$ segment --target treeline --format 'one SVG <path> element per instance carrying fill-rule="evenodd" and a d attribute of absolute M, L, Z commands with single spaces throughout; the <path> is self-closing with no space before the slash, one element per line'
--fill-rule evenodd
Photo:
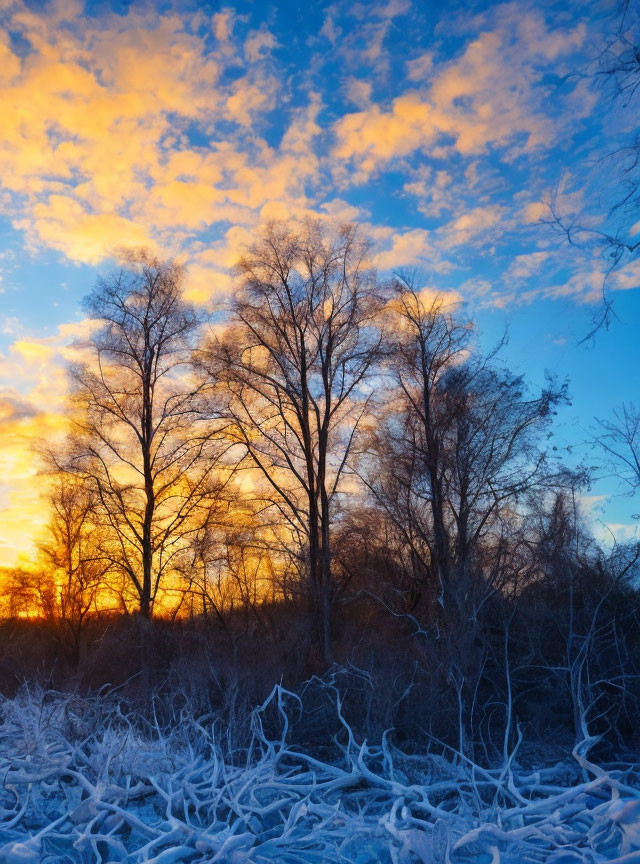
<path fill-rule="evenodd" d="M 43 452 L 51 485 L 49 532 L 33 568 L 5 572 L 4 687 L 37 672 L 55 684 L 72 681 L 91 687 L 133 680 L 179 692 L 205 710 L 222 707 L 230 719 L 239 702 L 261 700 L 276 680 L 295 683 L 340 665 L 345 683 L 344 709 L 356 727 L 374 735 L 393 725 L 405 736 L 431 735 L 458 747 L 505 753 L 526 727 L 537 739 L 553 733 L 574 741 L 596 733 L 615 746 L 632 742 L 640 692 L 640 643 L 638 636 L 637 546 L 599 548 L 584 523 L 579 504 L 590 477 L 560 465 L 550 446 L 553 417 L 567 398 L 566 387 L 551 380 L 537 393 L 502 364 L 500 351 L 480 352 L 474 328 L 454 307 L 405 277 L 382 284 L 367 263 L 368 249 L 354 225 L 332 230 L 313 220 L 300 227 L 270 223 L 236 266 L 236 290 L 226 312 L 207 320 L 183 298 L 183 269 L 142 252 L 131 253 L 121 268 L 98 282 L 85 307 L 97 324 L 82 352 L 84 361 L 71 366 L 70 433 L 64 447 Z M 603 443 L 622 442 L 614 421 L 603 432 Z"/>

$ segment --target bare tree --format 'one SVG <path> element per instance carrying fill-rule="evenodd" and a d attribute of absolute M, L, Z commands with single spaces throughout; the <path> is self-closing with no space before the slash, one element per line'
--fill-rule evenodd
<path fill-rule="evenodd" d="M 380 306 L 375 276 L 365 265 L 367 248 L 351 225 L 329 233 L 318 222 L 308 221 L 300 230 L 281 223 L 270 224 L 237 265 L 239 285 L 234 302 L 232 323 L 222 336 L 213 338 L 201 356 L 203 365 L 224 390 L 225 413 L 233 425 L 233 438 L 243 449 L 247 461 L 262 478 L 266 508 L 276 508 L 293 534 L 302 538 L 307 563 L 308 589 L 316 637 L 325 663 L 331 660 L 331 610 L 334 591 L 331 544 L 332 524 L 350 450 L 368 404 L 369 394 L 365 381 L 379 350 L 380 336 L 375 320 Z"/>
<path fill-rule="evenodd" d="M 2 594 L 2 607 L 3 617 L 9 619 L 34 618 L 52 622 L 55 618 L 56 610 L 55 585 L 50 573 L 31 568 L 27 569 L 22 567 L 2 567 L 0 571 L 0 579 L 3 587 Z"/>
<path fill-rule="evenodd" d="M 640 487 L 640 409 L 633 403 L 623 403 L 621 407 L 613 412 L 613 419 L 609 420 L 603 419 L 597 421 L 598 427 L 596 434 L 596 441 L 604 453 L 614 473 L 622 482 L 630 494 L 634 494 Z"/>
<path fill-rule="evenodd" d="M 48 525 L 48 537 L 40 546 L 43 562 L 55 585 L 56 615 L 63 628 L 68 639 L 72 659 L 77 662 L 80 656 L 81 640 L 87 617 L 96 604 L 98 594 L 103 584 L 103 578 L 109 565 L 100 551 L 99 529 L 95 521 L 95 504 L 89 489 L 81 486 L 70 477 L 58 479 L 50 494 L 51 515 Z"/>
<path fill-rule="evenodd" d="M 637 102 L 640 89 L 640 16 L 636 4 L 624 0 L 620 4 L 621 12 L 617 29 L 600 54 L 599 61 L 598 78 L 611 97 L 616 107 L 624 111 L 637 111 Z M 617 162 L 622 191 L 614 205 L 613 212 L 618 212 L 627 217 L 627 230 L 633 224 L 640 201 L 640 134 L 636 127 L 625 145 L 613 152 L 609 158 Z M 632 255 L 640 249 L 640 241 L 633 240 L 634 231 L 624 231 L 624 222 L 620 233 L 607 239 L 614 254 L 621 257 Z"/>
<path fill-rule="evenodd" d="M 626 0 L 618 3 L 620 11 L 617 26 L 596 59 L 597 66 L 593 77 L 603 96 L 602 109 L 608 120 L 604 130 L 611 136 L 608 151 L 597 162 L 596 186 L 592 196 L 596 201 L 608 201 L 601 216 L 600 225 L 594 225 L 592 220 L 579 215 L 563 212 L 554 201 L 550 206 L 550 218 L 543 220 L 565 237 L 570 245 L 586 250 L 590 254 L 599 253 L 604 263 L 604 275 L 602 285 L 602 305 L 594 320 L 594 326 L 582 341 L 587 341 L 603 326 L 608 327 L 613 314 L 613 302 L 609 293 L 610 279 L 617 270 L 635 259 L 640 251 L 640 245 L 635 228 L 640 200 L 640 132 L 632 122 L 632 132 L 622 143 L 610 132 L 620 125 L 614 119 L 616 115 L 637 116 L 640 90 L 640 16 L 636 5 Z M 629 127 L 626 119 L 623 127 Z"/>
<path fill-rule="evenodd" d="M 387 508 L 390 513 L 400 503 L 399 524 L 413 553 L 414 568 L 429 570 L 435 583 L 442 587 L 450 581 L 450 541 L 446 510 L 445 450 L 448 423 L 442 412 L 448 413 L 441 384 L 447 372 L 463 360 L 469 344 L 470 332 L 468 325 L 457 320 L 445 307 L 441 298 L 424 299 L 408 279 L 398 281 L 388 321 L 389 371 L 396 388 L 396 398 L 389 402 L 390 410 L 377 433 L 376 455 L 384 460 L 385 450 L 390 456 L 384 476 L 388 483 L 384 493 L 380 484 L 373 481 L 378 493 L 388 497 Z"/>
<path fill-rule="evenodd" d="M 161 261 L 145 252 L 130 253 L 125 267 L 100 280 L 86 302 L 87 311 L 102 324 L 91 337 L 89 361 L 72 368 L 75 429 L 63 467 L 86 483 L 96 503 L 96 516 L 105 536 L 99 549 L 114 572 L 122 574 L 136 597 L 141 615 L 150 618 L 159 591 L 190 534 L 207 518 L 209 500 L 216 491 L 215 471 L 221 452 L 214 446 L 212 431 L 199 422 L 197 404 L 198 388 L 193 383 L 189 365 L 199 323 L 195 310 L 182 299 L 183 270 L 174 263 Z"/>
<path fill-rule="evenodd" d="M 544 453 L 537 448 L 539 433 L 546 426 L 554 406 L 565 399 L 565 388 L 551 384 L 537 398 L 527 398 L 522 380 L 492 365 L 493 355 L 482 357 L 471 347 L 469 326 L 452 315 L 440 298 L 424 298 L 408 280 L 398 283 L 396 302 L 391 306 L 389 375 L 395 386 L 380 428 L 374 435 L 374 460 L 368 463 L 369 486 L 392 518 L 412 551 L 415 574 L 429 576 L 442 604 L 452 600 L 462 613 L 461 598 L 468 597 L 473 576 L 486 571 L 477 555 L 481 544 L 490 538 L 499 547 L 501 519 L 508 511 L 512 519 L 518 501 L 546 476 Z"/>

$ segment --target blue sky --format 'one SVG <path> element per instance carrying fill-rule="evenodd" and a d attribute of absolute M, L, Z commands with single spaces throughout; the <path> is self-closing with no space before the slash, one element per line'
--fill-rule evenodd
<path fill-rule="evenodd" d="M 331 220 L 356 220 L 371 239 L 373 260 L 383 277 L 393 269 L 414 269 L 425 289 L 452 294 L 478 323 L 485 346 L 509 331 L 504 360 L 540 387 L 546 370 L 569 380 L 573 404 L 558 416 L 557 446 L 571 460 L 593 456 L 588 441 L 591 422 L 637 394 L 640 260 L 625 262 L 609 281 L 618 318 L 583 345 L 597 311 L 606 262 L 584 234 L 584 249 L 572 248 L 544 222 L 551 201 L 562 216 L 592 228 L 602 225 L 619 189 L 613 162 L 601 159 L 632 135 L 638 106 L 617 110 L 594 83 L 595 56 L 617 24 L 616 2 L 427 3 L 405 0 L 359 3 L 83 3 L 78 0 L 33 4 L 8 0 L 0 12 L 0 166 L 0 559 L 11 560 L 28 545 L 42 518 L 29 443 L 36 435 L 58 436 L 64 428 L 64 363 L 90 331 L 79 304 L 118 245 L 145 245 L 185 261 L 189 268 L 188 296 L 210 309 L 232 290 L 229 266 L 264 218 L 314 215 Z M 631 525 L 637 504 L 616 496 L 613 481 L 604 479 L 592 491 L 603 498 L 596 516 L 613 525 Z M 621 213 L 616 219 L 632 229 L 634 215 Z"/>

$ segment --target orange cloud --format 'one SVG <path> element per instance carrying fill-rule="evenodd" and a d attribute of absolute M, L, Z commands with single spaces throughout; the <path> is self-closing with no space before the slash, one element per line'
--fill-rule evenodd
<path fill-rule="evenodd" d="M 314 122 L 319 102 L 294 114 L 290 129 L 278 149 L 269 146 L 254 133 L 254 121 L 274 108 L 279 86 L 268 55 L 277 42 L 266 28 L 250 32 L 245 41 L 234 35 L 235 19 L 231 13 L 219 13 L 209 19 L 203 13 L 165 14 L 132 6 L 126 16 L 104 13 L 98 20 L 84 15 L 81 4 L 63 3 L 35 15 L 21 1 L 0 10 L 0 98 L 4 110 L 0 144 L 4 189 L 9 192 L 15 227 L 24 230 L 32 247 L 47 245 L 77 261 L 96 263 L 121 243 L 159 245 L 176 254 L 201 228 L 228 221 L 252 224 L 268 200 L 304 201 L 304 184 L 317 170 L 317 161 L 310 156 L 309 142 L 318 129 Z M 19 34 L 22 48 L 13 48 L 7 32 Z M 245 70 L 221 83 L 224 71 L 230 69 Z M 208 144 L 194 143 L 194 132 Z"/>
<path fill-rule="evenodd" d="M 36 440 L 45 440 L 52 445 L 63 437 L 65 429 L 64 420 L 59 414 L 43 411 L 38 413 L 29 405 L 25 407 L 20 397 L 11 398 L 6 395 L 0 397 L 0 476 L 7 479 L 0 483 L 0 566 L 13 566 L 23 558 L 32 558 L 36 542 L 47 520 L 48 509 L 41 495 L 46 482 L 38 476 L 38 464 L 33 451 L 33 445 Z"/>
<path fill-rule="evenodd" d="M 63 409 L 68 386 L 63 364 L 82 356 L 88 335 L 96 323 L 86 320 L 62 325 L 52 337 L 40 339 L 22 337 L 14 340 L 6 356 L 0 355 L 0 477 L 4 479 L 0 484 L 0 566 L 13 566 L 23 557 L 32 558 L 36 542 L 47 519 L 47 506 L 42 497 L 47 485 L 46 478 L 39 476 L 40 464 L 35 452 L 39 445 L 55 446 L 56 442 L 61 442 L 68 428 Z"/>
<path fill-rule="evenodd" d="M 525 224 L 531 224 L 545 218 L 549 218 L 550 214 L 549 206 L 546 202 L 538 201 L 527 204 L 522 213 L 522 218 Z"/>
<path fill-rule="evenodd" d="M 496 237 L 497 227 L 507 212 L 506 208 L 501 205 L 493 204 L 485 206 L 480 206 L 465 210 L 461 215 L 439 229 L 443 239 L 441 243 L 444 248 L 450 248 L 474 242 L 479 239 L 485 241 Z"/>
<path fill-rule="evenodd" d="M 391 268 L 406 267 L 426 261 L 431 256 L 435 257 L 429 232 L 423 229 L 414 229 L 403 233 L 394 233 L 391 238 L 391 247 L 376 254 L 373 260 L 374 265 L 381 270 Z"/>
<path fill-rule="evenodd" d="M 582 24 L 572 29 L 549 31 L 539 13 L 504 8 L 500 25 L 482 33 L 468 45 L 461 57 L 439 69 L 434 69 L 431 54 L 425 54 L 410 63 L 408 73 L 411 81 L 425 86 L 407 92 L 395 98 L 386 110 L 375 104 L 364 110 L 343 116 L 335 125 L 336 143 L 333 156 L 345 160 L 352 160 L 358 168 L 361 181 L 388 160 L 405 156 L 418 150 L 442 153 L 448 148 L 466 156 L 483 153 L 490 147 L 508 148 L 508 159 L 520 152 L 535 150 L 549 144 L 555 133 L 544 107 L 544 90 L 536 86 L 539 80 L 538 66 L 572 51 L 584 41 L 587 32 Z"/>

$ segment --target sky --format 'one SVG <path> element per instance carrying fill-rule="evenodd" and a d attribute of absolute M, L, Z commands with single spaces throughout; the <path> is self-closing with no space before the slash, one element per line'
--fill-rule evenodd
<path fill-rule="evenodd" d="M 617 25 L 617 2 L 448 2 L 417 0 L 202 3 L 52 2 L 0 2 L 0 566 L 28 559 L 46 516 L 33 441 L 55 441 L 64 432 L 65 363 L 80 350 L 92 327 L 80 304 L 119 246 L 147 246 L 162 256 L 176 256 L 188 266 L 187 298 L 206 309 L 216 309 L 233 289 L 230 267 L 263 220 L 314 215 L 330 222 L 357 221 L 371 241 L 373 262 L 382 276 L 413 269 L 422 287 L 451 295 L 478 324 L 485 348 L 509 334 L 502 360 L 539 391 L 548 372 L 570 382 L 571 405 L 560 410 L 553 444 L 571 465 L 596 458 L 590 436 L 594 417 L 607 417 L 621 401 L 637 399 L 639 376 L 640 259 L 624 263 L 608 280 L 616 318 L 586 341 L 601 308 L 601 289 L 608 262 L 591 243 L 572 248 L 547 222 L 550 202 L 564 219 L 599 227 L 620 190 L 614 161 L 605 157 L 633 134 L 637 106 L 614 106 L 593 75 L 596 57 Z M 615 481 L 603 471 L 584 501 L 600 536 L 632 537 L 637 503 L 618 495 Z"/>

